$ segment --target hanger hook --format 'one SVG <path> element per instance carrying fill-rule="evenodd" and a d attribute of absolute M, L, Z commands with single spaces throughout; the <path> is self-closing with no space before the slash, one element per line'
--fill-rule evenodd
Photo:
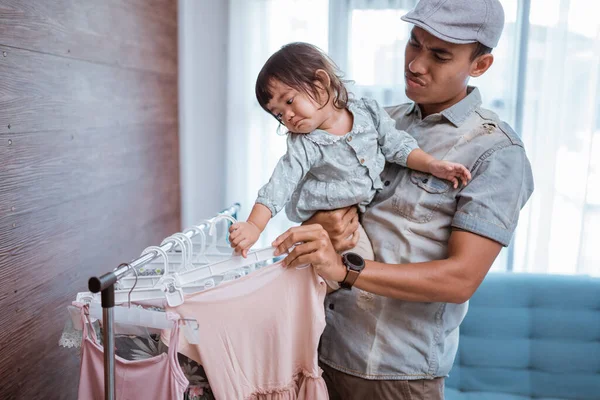
<path fill-rule="evenodd" d="M 198 234 L 201 238 L 199 255 L 203 254 L 205 253 L 206 241 L 206 235 L 200 225 L 196 225 L 198 226 L 193 226 L 191 229 Z"/>
<path fill-rule="evenodd" d="M 133 285 L 131 289 L 129 290 L 128 295 L 128 308 L 131 308 L 131 294 L 138 282 L 138 272 L 136 268 L 133 268 L 127 263 L 122 263 L 124 264 L 119 265 L 118 269 L 119 268 L 123 266 L 128 266 L 128 267 L 133 269 L 133 270 L 135 274 L 135 280 Z"/>
<path fill-rule="evenodd" d="M 236 219 L 228 215 L 220 214 L 215 217 L 207 220 L 202 221 L 202 223 L 206 224 L 208 228 L 208 235 L 212 237 L 212 241 L 211 245 L 216 247 L 217 238 L 216 237 L 215 232 L 217 224 L 220 220 L 226 219 L 233 224 L 237 223 Z"/>
<path fill-rule="evenodd" d="M 221 214 L 216 216 L 210 220 L 210 226 L 209 233 L 211 236 L 214 235 L 217 223 L 222 220 L 225 219 L 229 221 L 233 224 L 237 223 L 237 220 L 231 216 L 223 214 Z"/>
<path fill-rule="evenodd" d="M 187 256 L 187 249 L 186 249 L 184 241 L 180 238 L 174 234 L 166 238 L 161 242 L 161 246 L 162 246 L 169 242 L 173 242 L 173 246 L 170 250 L 174 250 L 177 245 L 181 248 L 182 260 L 181 264 L 182 268 L 183 269 L 187 269 L 187 265 L 188 261 Z"/>
<path fill-rule="evenodd" d="M 191 265 L 193 256 L 193 244 L 191 240 L 186 234 L 182 233 L 174 233 L 176 234 L 171 235 L 178 238 L 180 238 L 185 245 L 182 249 L 182 253 L 184 250 L 187 254 L 187 261 L 184 266 L 184 267 L 187 271 Z"/>
<path fill-rule="evenodd" d="M 141 256 L 145 255 L 151 252 L 156 252 L 157 255 L 162 256 L 163 259 L 164 271 L 163 275 L 165 276 L 171 272 L 169 269 L 168 255 L 167 254 L 161 247 L 157 246 L 148 246 L 141 254 Z"/>

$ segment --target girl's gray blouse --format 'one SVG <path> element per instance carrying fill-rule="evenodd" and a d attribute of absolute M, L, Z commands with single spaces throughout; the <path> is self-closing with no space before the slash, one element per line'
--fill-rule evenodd
<path fill-rule="evenodd" d="M 350 100 L 347 107 L 354 117 L 352 130 L 341 137 L 318 129 L 308 134 L 289 133 L 287 139 L 287 152 L 279 161 L 268 183 L 260 189 L 256 202 L 269 208 L 273 217 L 284 208 L 289 219 L 296 222 L 302 222 L 310 218 L 318 210 L 331 210 L 357 204 L 362 212 L 382 186 L 380 176 L 386 161 L 406 166 L 408 156 L 411 151 L 418 147 L 416 140 L 406 132 L 395 129 L 395 122 L 375 100 L 368 99 Z"/>

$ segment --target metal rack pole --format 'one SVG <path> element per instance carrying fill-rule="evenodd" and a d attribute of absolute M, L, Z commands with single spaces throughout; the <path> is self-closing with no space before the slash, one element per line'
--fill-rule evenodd
<path fill-rule="evenodd" d="M 114 284 L 123 277 L 128 275 L 135 269 L 145 265 L 159 257 L 158 252 L 151 252 L 126 264 L 122 264 L 114 270 L 98 277 L 91 277 L 88 282 L 88 287 L 91 292 L 96 293 L 101 292 L 101 303 L 103 310 L 103 333 L 104 355 L 104 382 L 105 400 L 115 400 L 115 353 L 114 330 Z M 236 218 L 240 207 L 239 202 L 219 213 L 219 215 L 229 215 Z M 173 242 L 168 242 L 159 247 L 166 252 L 170 251 L 175 245 Z M 195 232 L 190 230 L 185 233 L 190 239 L 195 236 Z M 199 228 L 205 228 L 208 224 L 200 224 Z"/>

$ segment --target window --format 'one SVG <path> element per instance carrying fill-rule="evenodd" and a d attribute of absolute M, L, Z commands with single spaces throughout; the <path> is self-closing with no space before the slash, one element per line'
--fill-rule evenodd
<path fill-rule="evenodd" d="M 499 46 L 494 49 L 495 63 L 485 75 L 470 82 L 482 91 L 484 106 L 494 111 L 521 134 L 534 171 L 536 190 L 522 214 L 512 246 L 503 250 L 492 269 L 566 274 L 581 273 L 600 275 L 600 257 L 592 246 L 600 241 L 600 22 L 589 9 L 589 3 L 584 0 L 501 0 L 505 13 L 505 27 Z M 365 96 L 374 98 L 386 106 L 406 101 L 403 78 L 404 50 L 411 27 L 399 19 L 416 4 L 416 0 L 340 0 L 337 5 L 330 4 L 330 13 L 347 12 L 347 24 L 330 24 L 330 46 L 332 54 L 350 79 L 355 81 L 352 90 L 357 97 Z M 345 54 L 336 53 L 335 46 L 345 49 Z"/>
<path fill-rule="evenodd" d="M 533 168 L 536 190 L 521 214 L 518 227 L 510 247 L 502 251 L 492 269 L 499 270 L 600 275 L 600 256 L 593 246 L 600 241 L 600 20 L 591 9 L 587 0 L 501 0 L 505 11 L 505 27 L 500 43 L 494 51 L 495 62 L 487 74 L 470 82 L 481 90 L 485 107 L 495 112 L 521 135 Z M 230 55 L 232 66 L 242 66 L 245 80 L 240 82 L 239 73 L 232 67 L 231 77 L 234 84 L 229 97 L 237 100 L 230 105 L 228 134 L 233 142 L 227 191 L 230 199 L 252 205 L 258 190 L 268 179 L 278 159 L 285 152 L 285 138 L 275 136 L 276 122 L 262 111 L 253 97 L 243 104 L 239 93 L 253 93 L 254 79 L 266 58 L 280 46 L 291 41 L 312 42 L 327 51 L 354 84 L 349 88 L 355 95 L 376 98 L 381 104 L 390 105 L 405 102 L 403 73 L 404 49 L 411 27 L 399 19 L 416 4 L 416 0 L 235 0 L 230 12 L 241 14 L 240 25 L 234 24 L 231 35 L 237 43 L 237 52 Z M 290 225 L 282 213 L 269 226 L 263 245 Z M 235 151 L 235 143 L 243 149 Z"/>

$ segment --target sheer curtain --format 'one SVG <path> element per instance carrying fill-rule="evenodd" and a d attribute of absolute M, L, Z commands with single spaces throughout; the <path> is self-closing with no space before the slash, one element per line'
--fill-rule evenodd
<path fill-rule="evenodd" d="M 287 43 L 295 41 L 310 42 L 328 51 L 328 29 L 329 5 L 327 1 L 319 0 L 230 0 L 230 8 L 228 57 L 229 61 L 227 98 L 228 102 L 226 132 L 227 150 L 227 172 L 226 203 L 238 201 L 243 205 L 239 217 L 245 219 L 249 213 L 261 186 L 267 182 L 279 158 L 286 152 L 286 137 L 277 134 L 278 123 L 261 108 L 255 98 L 254 91 L 255 80 L 261 68 L 271 54 Z M 285 212 L 281 212 L 275 219 L 271 221 L 257 246 L 265 246 L 293 224 L 285 218 Z"/>
<path fill-rule="evenodd" d="M 515 271 L 527 271 L 557 273 L 576 273 L 600 275 L 600 256 L 594 245 L 600 244 L 600 81 L 600 20 L 590 8 L 591 2 L 584 0 L 532 0 L 530 6 L 526 80 L 524 90 L 523 137 L 534 171 L 536 190 L 522 219 L 515 245 Z"/>
<path fill-rule="evenodd" d="M 471 81 L 481 89 L 484 105 L 512 125 L 522 137 L 532 164 L 537 190 L 521 214 L 520 222 L 511 247 L 503 250 L 492 269 L 510 271 L 600 275 L 600 255 L 593 247 L 600 239 L 600 22 L 586 0 L 501 0 L 506 14 L 505 28 L 500 44 L 494 51 L 495 63 L 483 77 Z M 282 44 L 297 40 L 311 42 L 326 50 L 346 73 L 346 77 L 355 81 L 350 90 L 358 97 L 365 96 L 374 98 L 386 106 L 405 101 L 403 75 L 404 49 L 411 27 L 399 18 L 414 6 L 417 0 L 332 0 L 328 1 L 262 0 L 232 0 L 230 14 L 228 141 L 232 150 L 228 157 L 228 201 L 242 201 L 246 212 L 254 201 L 258 188 L 265 183 L 278 159 L 285 152 L 285 138 L 275 135 L 276 124 L 256 103 L 253 92 L 254 79 L 266 58 Z M 281 214 L 265 236 L 270 240 L 290 225 Z"/>

